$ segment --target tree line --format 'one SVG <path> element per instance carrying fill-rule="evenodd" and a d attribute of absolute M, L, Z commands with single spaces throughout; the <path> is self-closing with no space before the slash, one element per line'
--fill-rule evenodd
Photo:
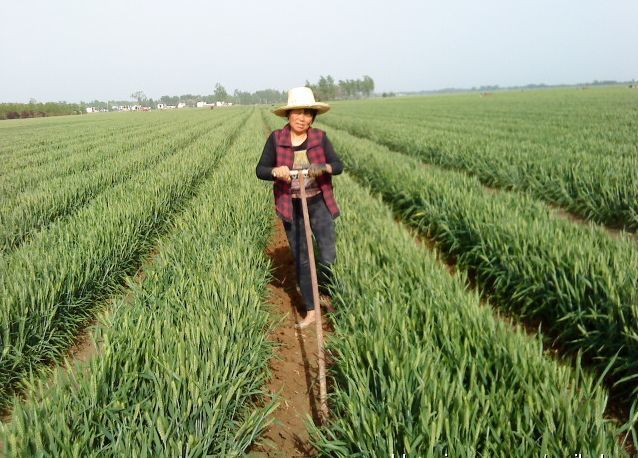
<path fill-rule="evenodd" d="M 287 91 L 280 91 L 273 89 L 266 89 L 250 92 L 237 89 L 231 94 L 220 83 L 216 83 L 213 93 L 207 95 L 197 94 L 185 94 L 177 96 L 165 95 L 155 99 L 147 97 L 143 91 L 136 91 L 131 94 L 131 99 L 135 100 L 137 104 L 154 108 L 159 103 L 169 106 L 176 106 L 180 103 L 193 107 L 200 101 L 210 104 L 217 102 L 221 102 L 245 105 L 286 103 L 287 99 Z M 374 80 L 369 76 L 364 76 L 360 79 L 350 79 L 335 81 L 333 77 L 329 75 L 325 77 L 321 76 L 315 85 L 307 81 L 305 85 L 313 90 L 316 99 L 320 101 L 369 97 L 374 92 Z M 94 101 L 84 106 L 93 106 L 99 109 L 107 108 L 107 102 Z M 109 101 L 110 105 L 126 105 L 131 102 Z"/>
<path fill-rule="evenodd" d="M 133 104 L 155 108 L 159 102 L 168 106 L 176 106 L 181 103 L 193 107 L 200 101 L 210 104 L 217 102 L 221 102 L 245 105 L 286 103 L 287 99 L 287 91 L 281 91 L 273 89 L 266 89 L 250 92 L 237 89 L 231 94 L 221 84 L 217 82 L 212 93 L 207 95 L 197 94 L 185 94 L 177 96 L 164 95 L 156 99 L 147 97 L 144 91 L 139 90 L 132 93 L 129 100 L 114 100 L 104 101 L 96 100 L 77 103 L 57 102 L 39 103 L 33 99 L 28 104 L 12 103 L 0 103 L 0 120 L 61 115 L 81 114 L 86 112 L 86 108 L 93 107 L 98 110 L 109 110 L 116 106 L 127 106 Z M 312 89 L 317 100 L 322 101 L 368 97 L 374 92 L 374 82 L 372 78 L 366 75 L 359 79 L 349 79 L 336 81 L 332 76 L 321 76 L 315 85 L 306 80 L 306 86 Z"/>
<path fill-rule="evenodd" d="M 81 104 L 77 104 L 62 102 L 58 102 L 38 103 L 32 100 L 29 104 L 19 103 L 0 103 L 0 120 L 28 118 L 62 115 L 80 114 L 82 110 Z"/>
<path fill-rule="evenodd" d="M 287 102 L 287 91 L 280 91 L 273 89 L 266 89 L 253 92 L 242 91 L 237 89 L 230 95 L 220 83 L 216 83 L 214 92 L 209 95 L 196 95 L 188 94 L 180 96 L 162 96 L 156 101 L 152 99 L 143 100 L 150 106 L 155 103 L 163 103 L 167 105 L 176 105 L 181 102 L 189 106 L 194 106 L 198 100 L 208 103 L 223 102 L 246 105 L 259 104 L 271 104 Z M 360 79 L 350 79 L 335 81 L 332 75 L 320 76 L 319 80 L 315 85 L 306 80 L 305 86 L 311 88 L 317 100 L 331 100 L 370 97 L 374 91 L 374 80 L 369 76 L 364 76 Z"/>
<path fill-rule="evenodd" d="M 315 85 L 307 81 L 305 86 L 312 89 L 316 99 L 321 101 L 369 97 L 374 92 L 374 80 L 369 76 L 364 76 L 360 79 L 353 79 L 340 80 L 336 83 L 332 75 L 325 76 L 320 76 L 319 80 Z"/>
<path fill-rule="evenodd" d="M 187 106 L 192 107 L 196 106 L 197 102 L 204 102 L 208 104 L 212 104 L 216 102 L 222 102 L 246 105 L 278 103 L 287 100 L 287 92 L 273 89 L 265 89 L 252 92 L 248 92 L 237 89 L 231 94 L 218 82 L 215 86 L 213 93 L 209 94 L 198 94 L 164 95 L 156 99 L 147 97 L 143 91 L 136 91 L 131 94 L 131 99 L 135 100 L 137 104 L 154 108 L 157 104 L 161 103 L 167 106 L 176 106 L 182 102 Z M 107 102 L 94 101 L 85 106 L 93 106 L 97 108 L 107 108 Z M 130 101 L 109 101 L 109 105 L 127 105 L 131 103 Z"/>

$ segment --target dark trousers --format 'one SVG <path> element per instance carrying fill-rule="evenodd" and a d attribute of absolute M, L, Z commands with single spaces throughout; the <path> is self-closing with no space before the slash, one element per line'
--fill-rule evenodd
<path fill-rule="evenodd" d="M 336 259 L 336 237 L 334 220 L 327 207 L 321 194 L 307 199 L 309 216 L 312 234 L 316 243 L 315 258 L 318 264 L 317 269 L 318 282 L 320 291 L 325 291 L 325 287 L 330 284 L 331 274 L 331 268 Z M 293 199 L 293 217 L 292 222 L 283 222 L 289 244 L 295 263 L 298 284 L 307 310 L 313 310 L 315 306 L 313 299 L 310 269 L 303 217 L 301 199 Z"/>

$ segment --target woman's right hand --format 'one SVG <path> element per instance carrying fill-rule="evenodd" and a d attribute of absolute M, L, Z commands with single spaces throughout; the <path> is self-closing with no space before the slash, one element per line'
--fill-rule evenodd
<path fill-rule="evenodd" d="M 283 165 L 278 167 L 273 168 L 272 173 L 273 177 L 284 181 L 291 181 L 290 170 L 288 166 Z"/>

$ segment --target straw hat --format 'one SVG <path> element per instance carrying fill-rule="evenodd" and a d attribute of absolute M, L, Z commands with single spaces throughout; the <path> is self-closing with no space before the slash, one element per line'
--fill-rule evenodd
<path fill-rule="evenodd" d="M 285 117 L 288 110 L 306 108 L 317 110 L 317 114 L 322 114 L 326 112 L 330 109 L 329 105 L 325 103 L 315 101 L 314 95 L 311 89 L 307 87 L 299 87 L 288 90 L 288 100 L 287 105 L 278 108 L 272 111 L 278 116 Z"/>

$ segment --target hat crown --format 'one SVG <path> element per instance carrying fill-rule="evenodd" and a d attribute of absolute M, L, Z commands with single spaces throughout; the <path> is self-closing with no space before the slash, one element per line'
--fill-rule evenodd
<path fill-rule="evenodd" d="M 313 93 L 311 89 L 307 87 L 299 87 L 297 88 L 293 88 L 288 91 L 288 106 L 295 106 L 312 105 L 316 104 L 315 98 Z"/>
<path fill-rule="evenodd" d="M 320 102 L 316 102 L 311 88 L 305 87 L 296 87 L 298 88 L 293 88 L 288 91 L 288 100 L 287 105 L 281 106 L 273 111 L 274 114 L 285 118 L 290 110 L 297 109 L 306 109 L 306 108 L 314 110 L 318 115 L 326 112 L 331 108 L 328 104 Z"/>

